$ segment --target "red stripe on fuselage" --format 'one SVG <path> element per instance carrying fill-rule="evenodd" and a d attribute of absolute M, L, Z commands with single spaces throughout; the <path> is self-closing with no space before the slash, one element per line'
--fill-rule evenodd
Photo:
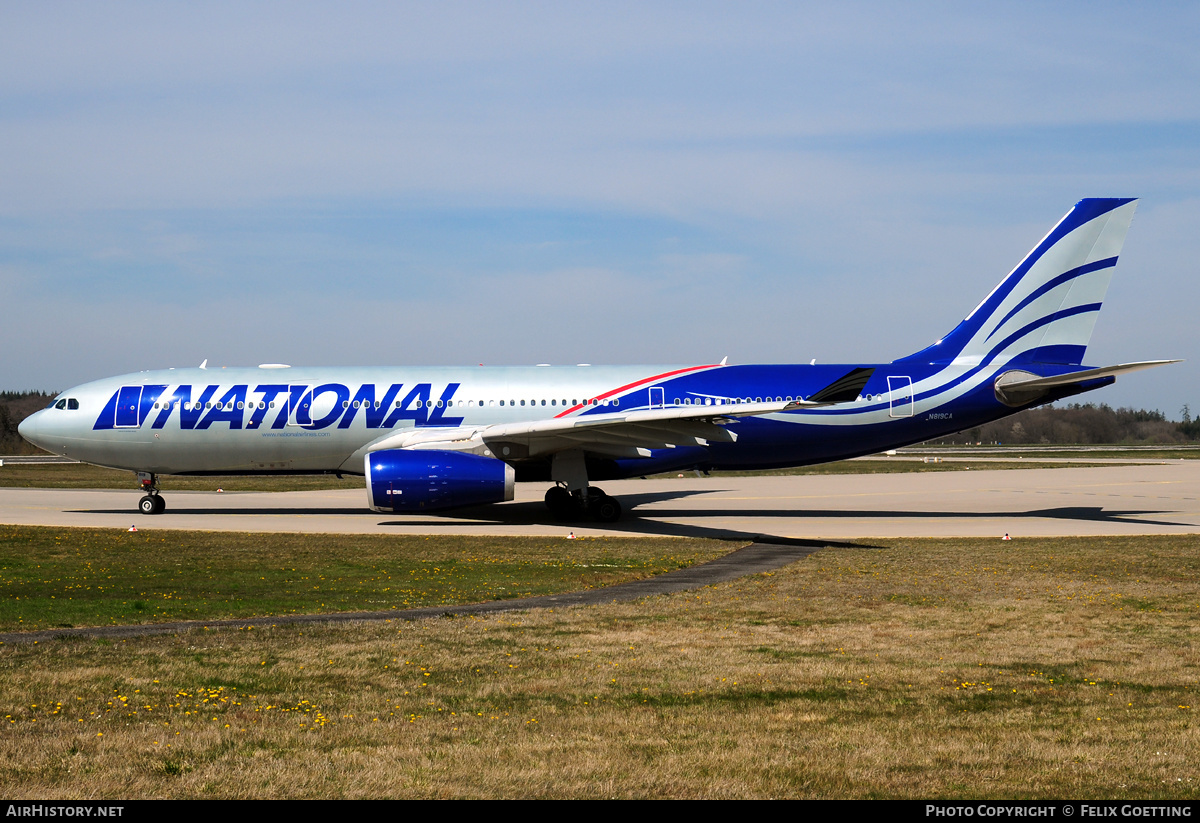
<path fill-rule="evenodd" d="M 658 380 L 700 370 L 718 367 L 721 364 L 711 364 L 680 369 L 646 378 L 620 387 L 590 399 L 602 400 L 633 388 Z M 565 411 L 555 415 L 555 419 L 563 417 L 583 408 L 588 408 L 588 403 L 576 405 Z"/>

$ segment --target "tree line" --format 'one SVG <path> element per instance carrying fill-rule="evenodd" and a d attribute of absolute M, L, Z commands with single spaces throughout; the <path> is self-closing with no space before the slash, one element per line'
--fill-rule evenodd
<path fill-rule="evenodd" d="M 41 451 L 22 439 L 17 430 L 19 423 L 32 413 L 47 406 L 56 394 L 32 391 L 26 392 L 2 391 L 0 395 L 0 454 L 11 455 L 34 454 Z"/>
<path fill-rule="evenodd" d="M 1161 411 L 1076 403 L 1068 405 L 1036 407 L 937 441 L 941 443 L 972 443 L 1022 445 L 1054 444 L 1073 445 L 1118 444 L 1125 445 L 1181 445 L 1200 440 L 1200 420 L 1193 420 L 1188 405 L 1183 407 L 1180 421 L 1169 420 Z"/>

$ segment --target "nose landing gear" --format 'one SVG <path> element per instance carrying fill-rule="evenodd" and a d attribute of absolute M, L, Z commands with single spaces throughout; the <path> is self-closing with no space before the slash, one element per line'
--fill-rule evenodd
<path fill-rule="evenodd" d="M 165 502 L 159 493 L 156 482 L 156 476 L 149 472 L 138 472 L 138 479 L 141 489 L 147 493 L 140 500 L 138 506 L 139 512 L 146 515 L 155 515 L 163 513 L 166 508 Z"/>

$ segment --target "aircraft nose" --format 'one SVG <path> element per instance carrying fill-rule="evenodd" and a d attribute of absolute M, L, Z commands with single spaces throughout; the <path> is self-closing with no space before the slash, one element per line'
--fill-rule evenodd
<path fill-rule="evenodd" d="M 18 426 L 18 434 L 32 444 L 40 446 L 38 441 L 41 425 L 41 421 L 46 412 L 42 409 L 25 418 Z"/>

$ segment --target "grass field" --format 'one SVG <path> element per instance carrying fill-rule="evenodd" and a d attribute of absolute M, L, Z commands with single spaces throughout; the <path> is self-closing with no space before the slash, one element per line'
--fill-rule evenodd
<path fill-rule="evenodd" d="M 198 632 L 118 642 L 73 639 L 0 648 L 0 784 L 6 795 L 26 798 L 241 797 L 708 797 L 1187 798 L 1200 795 L 1200 736 L 1196 699 L 1200 678 L 1200 537 L 1141 537 L 1104 539 L 896 540 L 823 550 L 782 570 L 703 590 L 626 604 L 405 623 Z M 336 569 L 315 537 L 296 554 L 311 574 Z M 442 546 L 439 562 L 463 562 L 482 553 L 477 545 Z M 273 537 L 258 536 L 263 545 L 239 551 L 270 553 L 263 566 L 289 563 Z M 169 558 L 205 550 L 178 534 L 159 551 Z M 704 556 L 713 546 L 676 539 L 672 556 Z M 124 556 L 132 569 L 152 551 L 148 545 Z M 229 578 L 252 575 L 253 561 Z"/>
<path fill-rule="evenodd" d="M 730 550 L 720 541 L 680 541 L 668 538 L 516 538 L 218 533 L 161 530 L 133 533 L 111 529 L 0 526 L 0 631 L 10 631 L 237 617 L 381 610 L 499 600 L 598 587 L 657 574 L 705 561 Z"/>

